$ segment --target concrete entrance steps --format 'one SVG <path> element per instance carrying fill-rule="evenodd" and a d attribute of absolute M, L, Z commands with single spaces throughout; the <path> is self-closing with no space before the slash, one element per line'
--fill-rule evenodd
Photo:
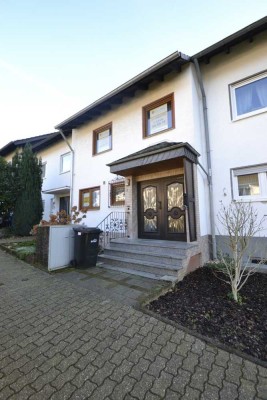
<path fill-rule="evenodd" d="M 110 242 L 109 246 L 104 249 L 104 253 L 99 256 L 99 266 L 110 269 L 146 277 L 151 279 L 164 280 L 173 282 L 182 278 L 186 271 L 191 254 L 196 254 L 198 249 L 198 245 L 190 243 L 158 240 L 154 240 L 132 239 L 123 238 L 115 239 Z"/>

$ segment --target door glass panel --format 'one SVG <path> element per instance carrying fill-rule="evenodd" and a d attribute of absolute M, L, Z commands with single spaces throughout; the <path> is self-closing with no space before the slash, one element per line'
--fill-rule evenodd
<path fill-rule="evenodd" d="M 177 183 L 173 183 L 167 186 L 167 195 L 168 207 L 168 211 L 172 211 L 170 210 L 174 207 L 180 207 L 180 209 L 183 205 L 183 184 L 176 182 Z"/>
<path fill-rule="evenodd" d="M 148 233 L 151 232 L 157 232 L 158 227 L 157 220 L 157 216 L 155 216 L 152 218 L 147 218 L 145 215 L 144 217 L 144 232 Z"/>
<path fill-rule="evenodd" d="M 182 216 L 178 219 L 174 219 L 170 216 L 168 216 L 168 232 L 171 233 L 184 233 L 185 229 L 184 218 L 184 216 Z"/>
<path fill-rule="evenodd" d="M 143 195 L 144 213 L 147 209 L 151 209 L 155 211 L 156 211 L 156 205 L 157 205 L 156 201 L 156 197 L 157 193 L 156 192 L 156 187 L 153 186 L 149 186 L 144 189 L 143 190 Z"/>

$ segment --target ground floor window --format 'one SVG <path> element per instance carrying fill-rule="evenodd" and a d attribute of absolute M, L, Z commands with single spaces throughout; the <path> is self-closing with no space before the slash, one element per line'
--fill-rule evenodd
<path fill-rule="evenodd" d="M 125 184 L 124 180 L 121 180 L 117 181 L 113 181 L 109 183 L 109 205 L 112 207 L 117 207 L 124 206 L 125 204 Z"/>
<path fill-rule="evenodd" d="M 91 188 L 81 189 L 79 193 L 79 208 L 81 209 L 83 208 L 89 210 L 96 210 L 100 209 L 100 187 L 95 187 Z"/>
<path fill-rule="evenodd" d="M 267 164 L 263 164 L 254 166 L 244 167 L 231 170 L 232 180 L 232 189 L 234 201 L 235 200 L 262 201 L 267 199 Z"/>

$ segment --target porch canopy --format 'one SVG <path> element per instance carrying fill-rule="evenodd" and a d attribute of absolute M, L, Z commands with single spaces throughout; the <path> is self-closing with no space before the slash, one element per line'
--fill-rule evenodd
<path fill-rule="evenodd" d="M 123 176 L 140 175 L 155 172 L 163 171 L 183 166 L 183 158 L 187 159 L 190 163 L 197 163 L 197 159 L 199 154 L 195 149 L 186 142 L 163 142 L 152 146 L 151 146 L 106 165 L 110 167 L 110 172 L 119 175 Z"/>
<path fill-rule="evenodd" d="M 58 195 L 69 194 L 70 192 L 70 186 L 67 186 L 63 187 L 55 188 L 51 189 L 42 191 L 43 194 L 49 194 Z"/>

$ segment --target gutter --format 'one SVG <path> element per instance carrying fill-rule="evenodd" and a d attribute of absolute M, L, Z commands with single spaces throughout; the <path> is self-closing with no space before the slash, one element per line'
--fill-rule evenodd
<path fill-rule="evenodd" d="M 72 156 L 71 174 L 70 189 L 70 210 L 72 209 L 73 205 L 73 191 L 74 173 L 74 150 L 70 144 L 66 137 L 61 129 L 59 129 L 59 131 L 63 139 L 69 148 L 71 152 Z"/>
<path fill-rule="evenodd" d="M 203 112 L 204 124 L 204 129 L 206 145 L 207 160 L 208 174 L 207 173 L 209 190 L 210 220 L 211 227 L 212 245 L 212 253 L 213 259 L 217 259 L 217 249 L 215 231 L 214 208 L 214 203 L 213 188 L 212 177 L 211 156 L 210 141 L 210 137 L 208 121 L 208 112 L 206 95 L 205 93 L 202 76 L 197 58 L 193 58 L 193 61 L 195 68 L 199 85 L 201 91 Z M 200 167 L 204 170 L 202 166 Z"/>

